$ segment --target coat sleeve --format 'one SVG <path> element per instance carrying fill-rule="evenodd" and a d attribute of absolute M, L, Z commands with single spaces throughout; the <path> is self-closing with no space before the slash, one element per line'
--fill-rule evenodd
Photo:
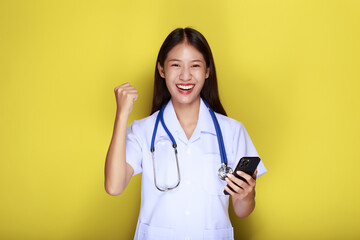
<path fill-rule="evenodd" d="M 135 175 L 142 172 L 142 148 L 141 141 L 139 125 L 138 127 L 135 120 L 127 129 L 126 140 L 126 162 L 131 165 L 134 171 L 133 175 Z"/>
<path fill-rule="evenodd" d="M 255 147 L 250 137 L 243 124 L 241 122 L 237 128 L 236 127 L 237 131 L 235 132 L 234 143 L 234 153 L 236 161 L 236 166 L 238 162 L 242 157 L 247 156 L 249 157 L 254 156 L 259 156 Z M 259 177 L 265 173 L 267 172 L 267 170 L 264 165 L 262 160 L 261 160 L 257 168 L 257 177 Z"/>

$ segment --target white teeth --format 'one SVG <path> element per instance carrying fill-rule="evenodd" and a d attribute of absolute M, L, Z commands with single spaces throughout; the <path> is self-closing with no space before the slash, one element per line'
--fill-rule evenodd
<path fill-rule="evenodd" d="M 191 89 L 196 85 L 176 85 L 177 87 L 183 90 L 187 90 Z"/>

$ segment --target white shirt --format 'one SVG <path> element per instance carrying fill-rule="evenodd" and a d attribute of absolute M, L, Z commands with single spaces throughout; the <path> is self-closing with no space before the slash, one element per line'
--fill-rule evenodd
<path fill-rule="evenodd" d="M 126 149 L 126 160 L 134 170 L 134 175 L 142 172 L 141 205 L 137 227 L 134 239 L 216 239 L 233 239 L 233 229 L 228 215 L 229 197 L 223 193 L 226 182 L 219 179 L 218 170 L 221 165 L 221 161 L 215 128 L 210 114 L 205 104 L 201 100 L 197 125 L 190 139 L 188 140 L 177 118 L 171 100 L 164 110 L 164 121 L 177 143 L 178 157 L 181 181 L 179 186 L 172 191 L 162 192 L 155 187 L 153 162 L 150 147 L 155 121 L 159 111 L 146 118 L 134 122 L 127 128 Z M 220 114 L 215 113 L 221 128 L 229 166 L 235 168 L 240 158 L 244 156 L 259 156 L 251 140 L 242 123 Z M 176 184 L 178 177 L 175 156 L 171 141 L 160 122 L 159 124 L 155 141 L 155 158 L 156 180 L 159 187 L 170 187 Z M 267 171 L 261 160 L 257 168 L 259 177 Z"/>

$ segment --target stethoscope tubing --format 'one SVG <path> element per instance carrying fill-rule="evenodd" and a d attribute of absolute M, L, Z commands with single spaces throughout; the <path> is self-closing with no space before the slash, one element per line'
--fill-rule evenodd
<path fill-rule="evenodd" d="M 203 99 L 202 99 L 204 102 L 206 106 L 207 106 L 213 121 L 216 133 L 218 140 L 219 149 L 221 158 L 221 163 L 227 165 L 228 161 L 227 160 L 226 152 L 222 135 L 221 129 L 217 119 L 214 112 L 210 107 L 208 103 Z"/>
<path fill-rule="evenodd" d="M 166 105 L 164 105 L 160 110 L 157 116 L 152 136 L 150 150 L 152 154 L 153 165 L 154 177 L 154 181 L 156 188 L 160 191 L 165 192 L 173 189 L 179 186 L 181 180 L 180 176 L 180 172 L 177 153 L 177 145 L 175 140 L 165 123 L 163 115 Z M 154 154 L 155 150 L 155 140 L 159 122 L 160 122 L 172 142 L 172 146 L 174 150 L 176 160 L 178 176 L 178 183 L 171 187 L 165 187 L 164 189 L 160 188 L 157 184 L 156 177 L 155 158 Z M 232 174 L 232 169 L 227 167 L 227 163 L 228 163 L 222 134 L 220 126 L 218 121 L 214 112 L 210 107 L 208 103 L 202 98 L 201 98 L 204 102 L 210 113 L 213 122 L 217 137 L 220 154 L 222 167 L 219 170 L 219 176 L 223 181 L 226 171 Z"/>
<path fill-rule="evenodd" d="M 152 154 L 153 165 L 154 181 L 155 186 L 159 191 L 164 192 L 174 189 L 179 186 L 179 185 L 181 181 L 179 164 L 178 159 L 177 145 L 175 140 L 165 124 L 163 117 L 163 113 L 165 108 L 165 104 L 160 110 L 156 120 L 152 137 L 151 146 L 150 150 Z M 154 144 L 156 136 L 158 125 L 160 121 L 163 127 L 167 133 L 171 140 L 173 145 L 171 146 L 174 148 L 174 152 L 176 161 L 178 177 L 178 183 L 171 187 L 160 188 L 157 184 L 155 156 L 155 149 Z"/>

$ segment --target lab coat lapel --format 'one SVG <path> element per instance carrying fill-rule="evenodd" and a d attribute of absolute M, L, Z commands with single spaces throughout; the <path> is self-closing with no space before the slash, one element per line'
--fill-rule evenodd
<path fill-rule="evenodd" d="M 200 132 L 203 133 L 209 133 L 213 135 L 216 135 L 215 127 L 214 126 L 213 121 L 210 114 L 209 109 L 208 109 L 203 101 L 201 101 L 199 113 L 199 115 L 197 127 L 199 127 Z"/>
<path fill-rule="evenodd" d="M 204 154 L 213 153 L 219 153 L 219 149 L 218 144 L 216 132 L 214 124 L 208 108 L 206 106 L 202 100 L 202 104 L 201 104 L 199 117 L 198 124 L 200 128 L 201 136 L 201 150 Z"/>
<path fill-rule="evenodd" d="M 164 121 L 167 127 L 173 136 L 177 136 L 177 138 L 181 140 L 185 145 L 189 142 L 194 142 L 200 138 L 201 134 L 211 134 L 216 136 L 216 132 L 210 113 L 208 109 L 201 99 L 200 104 L 199 113 L 197 125 L 189 141 L 179 122 L 177 117 L 171 99 L 167 105 L 164 111 Z M 161 136 L 167 136 L 166 132 L 163 128 L 159 126 L 158 134 Z M 158 124 L 161 125 L 161 123 Z"/>
<path fill-rule="evenodd" d="M 185 143 L 187 143 L 187 139 L 185 134 L 177 118 L 171 99 L 166 106 L 163 115 L 164 121 L 171 134 L 172 134 L 175 139 L 179 139 Z M 167 136 L 166 132 L 160 123 L 159 125 L 161 125 L 159 133 L 160 136 Z"/>
<path fill-rule="evenodd" d="M 190 143 L 197 141 L 201 136 L 201 134 L 205 132 L 215 134 L 215 132 L 211 130 L 215 130 L 213 126 L 212 125 L 212 120 L 209 111 L 203 101 L 201 99 L 200 104 L 198 119 L 196 127 L 189 141 L 190 141 Z"/>

